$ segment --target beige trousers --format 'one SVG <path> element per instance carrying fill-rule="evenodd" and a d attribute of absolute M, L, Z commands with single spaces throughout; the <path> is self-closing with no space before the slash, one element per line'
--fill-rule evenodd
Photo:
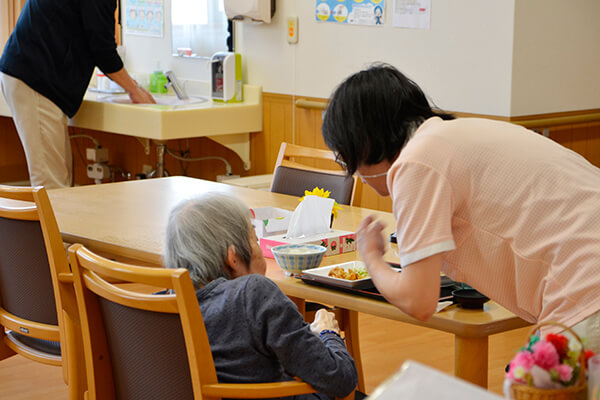
<path fill-rule="evenodd" d="M 25 152 L 32 186 L 44 186 L 48 189 L 71 186 L 72 182 L 72 156 L 70 140 L 67 128 L 68 119 L 61 109 L 48 99 L 32 89 L 20 80 L 0 72 L 0 83 L 2 92 L 11 111 L 13 119 Z"/>

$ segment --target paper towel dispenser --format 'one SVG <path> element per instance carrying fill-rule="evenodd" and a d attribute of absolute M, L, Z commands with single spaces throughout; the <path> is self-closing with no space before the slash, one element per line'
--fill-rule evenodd
<path fill-rule="evenodd" d="M 242 20 L 247 18 L 257 21 L 269 23 L 274 15 L 276 6 L 276 0 L 224 0 L 224 8 L 228 19 Z"/>

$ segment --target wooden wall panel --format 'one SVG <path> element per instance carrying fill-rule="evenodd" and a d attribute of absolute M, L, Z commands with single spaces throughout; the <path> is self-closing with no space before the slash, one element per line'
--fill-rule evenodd
<path fill-rule="evenodd" d="M 251 141 L 251 169 L 247 175 L 254 175 L 272 173 L 277 157 L 281 143 L 286 142 L 293 143 L 294 139 L 293 124 L 293 100 L 291 96 L 276 94 L 263 93 L 263 132 L 252 134 Z"/>
<path fill-rule="evenodd" d="M 324 142 L 321 132 L 322 120 L 322 110 L 316 109 L 306 108 L 295 106 L 295 144 L 320 149 L 328 149 Z M 334 168 L 340 168 L 333 163 L 323 160 L 307 160 L 301 162 L 314 167 L 327 169 Z M 306 98 L 302 98 L 311 101 L 321 101 L 321 99 Z"/>
<path fill-rule="evenodd" d="M 7 182 L 26 181 L 28 177 L 27 163 L 23 149 L 12 119 L 5 117 L 0 117 L 0 182 Z"/>
<path fill-rule="evenodd" d="M 380 196 L 368 185 L 359 180 L 357 184 L 354 203 L 358 206 L 375 210 L 390 212 L 392 211 L 392 202 L 390 196 L 384 197 Z"/>
<path fill-rule="evenodd" d="M 245 176 L 272 173 L 281 142 L 284 141 L 319 148 L 326 148 L 321 135 L 322 114 L 321 110 L 296 107 L 294 97 L 287 95 L 263 93 L 263 131 L 250 134 L 251 167 L 250 171 L 244 171 L 241 159 L 233 152 L 207 138 L 199 138 L 169 141 L 167 146 L 179 154 L 189 157 L 219 156 L 228 160 L 232 167 L 234 174 Z M 101 145 L 109 149 L 110 164 L 121 168 L 133 176 L 142 172 L 144 163 L 155 167 L 156 161 L 155 146 L 151 146 L 151 153 L 146 155 L 143 147 L 136 138 L 103 132 L 75 130 L 71 128 L 71 134 L 84 133 L 97 138 Z M 600 167 L 600 122 L 550 128 L 550 135 L 552 139 L 584 156 L 595 165 Z M 0 121 L 0 182 L 25 180 L 28 176 L 24 154 L 11 118 L 2 117 Z M 165 159 L 166 168 L 170 175 L 185 175 L 214 181 L 217 175 L 226 173 L 223 162 L 213 160 L 193 162 L 188 164 L 180 162 L 167 155 Z M 368 186 L 359 181 L 356 189 L 355 204 L 367 208 L 378 210 L 391 211 L 391 201 L 389 197 L 380 197 Z M 84 138 L 77 138 L 72 141 L 75 170 L 75 183 L 80 184 L 92 184 L 92 180 L 87 178 L 86 167 L 89 163 L 85 158 L 85 148 L 93 146 L 92 142 Z M 117 172 L 116 180 L 124 180 Z M 327 168 L 331 165 L 314 165 Z"/>
<path fill-rule="evenodd" d="M 591 124 L 591 123 L 586 125 L 583 129 L 587 130 L 587 136 L 585 152 L 585 156 L 590 162 L 596 166 L 600 167 L 600 123 Z"/>
<path fill-rule="evenodd" d="M 560 144 L 580 154 L 596 166 L 600 168 L 600 122 L 589 123 L 574 125 L 567 125 L 558 127 L 550 128 L 549 133 L 549 137 Z"/>

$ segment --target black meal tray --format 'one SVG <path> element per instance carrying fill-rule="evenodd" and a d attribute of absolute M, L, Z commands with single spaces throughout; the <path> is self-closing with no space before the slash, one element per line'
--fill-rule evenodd
<path fill-rule="evenodd" d="M 337 290 L 351 294 L 357 295 L 382 301 L 387 302 L 387 301 L 380 293 L 371 282 L 371 287 L 362 288 L 360 289 L 342 286 L 331 283 L 327 283 L 315 280 L 313 277 L 305 274 L 301 274 L 295 277 L 301 279 L 304 283 L 316 286 Z M 460 284 L 453 281 L 443 276 L 440 287 L 440 301 L 445 300 L 453 300 L 452 291 L 456 289 L 460 288 Z"/>

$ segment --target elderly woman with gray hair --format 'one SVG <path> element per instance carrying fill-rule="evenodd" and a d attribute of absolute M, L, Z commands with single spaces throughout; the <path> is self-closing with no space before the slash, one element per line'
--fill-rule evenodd
<path fill-rule="evenodd" d="M 219 381 L 224 382 L 248 383 L 291 380 L 294 375 L 301 378 L 322 393 L 297 397 L 309 399 L 347 396 L 357 385 L 357 371 L 353 360 L 340 337 L 338 324 L 331 313 L 320 309 L 313 324 L 306 323 L 295 306 L 272 281 L 265 277 L 266 264 L 250 221 L 249 209 L 238 199 L 219 193 L 207 193 L 200 197 L 184 201 L 173 209 L 168 220 L 165 262 L 168 268 L 185 268 L 189 270 L 204 319 Z"/>

